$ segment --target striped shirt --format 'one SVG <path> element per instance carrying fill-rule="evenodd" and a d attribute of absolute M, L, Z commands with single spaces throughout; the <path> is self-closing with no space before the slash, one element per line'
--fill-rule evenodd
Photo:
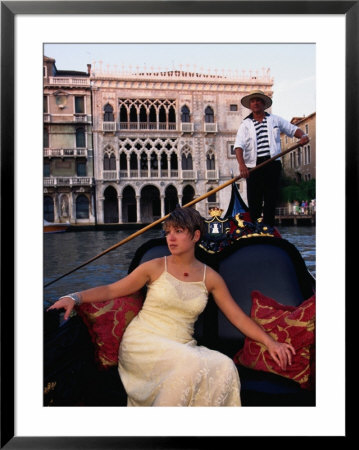
<path fill-rule="evenodd" d="M 256 133 L 257 145 L 257 157 L 270 156 L 270 149 L 268 136 L 267 119 L 265 116 L 261 123 L 254 119 L 252 119 L 253 121 Z"/>

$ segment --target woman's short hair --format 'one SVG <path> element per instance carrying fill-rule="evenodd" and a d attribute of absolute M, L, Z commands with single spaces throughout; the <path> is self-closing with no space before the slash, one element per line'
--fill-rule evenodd
<path fill-rule="evenodd" d="M 204 221 L 202 217 L 197 210 L 191 207 L 182 208 L 177 206 L 174 211 L 171 212 L 169 216 L 164 222 L 163 226 L 164 230 L 171 226 L 176 227 L 180 227 L 188 230 L 191 236 L 193 237 L 196 230 L 200 230 L 201 236 L 199 240 L 205 235 L 206 231 Z"/>

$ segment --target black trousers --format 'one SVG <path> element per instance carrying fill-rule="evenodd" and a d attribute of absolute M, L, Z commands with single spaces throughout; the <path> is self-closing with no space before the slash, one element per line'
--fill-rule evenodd
<path fill-rule="evenodd" d="M 272 161 L 265 166 L 252 172 L 247 180 L 247 194 L 249 211 L 253 222 L 260 218 L 263 211 L 263 223 L 272 226 L 275 224 L 275 209 L 279 191 L 279 185 L 282 167 L 281 162 L 279 161 Z M 257 158 L 257 165 L 264 161 L 266 159 L 261 159 Z"/>

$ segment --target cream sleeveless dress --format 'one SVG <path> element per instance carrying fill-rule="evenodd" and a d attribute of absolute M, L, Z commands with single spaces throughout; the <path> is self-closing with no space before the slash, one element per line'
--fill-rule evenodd
<path fill-rule="evenodd" d="M 165 269 L 158 279 L 148 286 L 148 291 L 143 307 L 127 328 L 122 339 L 119 351 L 119 373 L 128 396 L 127 406 L 240 406 L 240 382 L 237 369 L 231 359 L 219 352 L 198 345 L 193 338 L 194 324 L 200 314 L 206 306 L 208 294 L 205 284 L 206 265 L 204 269 L 203 280 L 198 282 L 185 282 L 177 279 L 167 271 L 167 260 L 165 256 Z"/>

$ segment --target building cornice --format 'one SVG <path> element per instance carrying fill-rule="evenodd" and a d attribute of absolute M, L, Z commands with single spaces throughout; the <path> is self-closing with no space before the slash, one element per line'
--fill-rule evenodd
<path fill-rule="evenodd" d="M 135 79 L 128 79 L 124 80 L 105 77 L 91 79 L 92 85 L 94 90 L 103 89 L 127 89 L 136 90 L 147 89 L 158 90 L 173 90 L 185 94 L 189 91 L 194 92 L 227 92 L 248 93 L 255 87 L 262 90 L 268 94 L 266 95 L 272 95 L 272 83 L 261 83 L 257 80 L 252 82 L 242 83 L 210 81 L 206 82 L 196 81 L 181 81 L 154 80 L 146 79 L 141 80 Z"/>
<path fill-rule="evenodd" d="M 272 87 L 274 82 L 269 69 L 262 69 L 262 71 L 243 71 L 241 76 L 238 71 L 211 70 L 205 71 L 173 70 L 160 70 L 154 71 L 154 68 L 140 70 L 137 66 L 135 72 L 132 68 L 119 70 L 115 65 L 113 69 L 108 66 L 106 70 L 102 70 L 102 63 L 97 70 L 95 62 L 91 74 L 91 81 L 94 86 L 100 84 L 101 88 L 109 87 L 124 88 L 128 87 L 133 88 L 140 88 L 143 83 L 145 88 L 160 89 L 179 89 L 191 86 L 190 90 L 198 90 L 199 85 L 206 86 L 206 89 L 213 90 L 229 90 L 233 89 L 246 91 L 259 86 L 266 90 Z M 231 89 L 227 88 L 231 85 Z M 204 86 L 201 90 L 205 90 Z"/>

